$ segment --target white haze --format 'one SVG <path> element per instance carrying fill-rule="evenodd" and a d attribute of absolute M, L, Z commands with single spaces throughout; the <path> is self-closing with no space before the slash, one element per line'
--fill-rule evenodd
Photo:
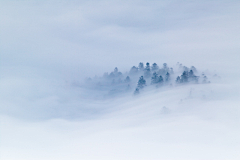
<path fill-rule="evenodd" d="M 239 75 L 240 23 L 240 3 L 236 1 L 136 1 L 73 1 L 0 1 L 0 91 L 0 116 L 1 120 L 0 133 L 1 138 L 0 149 L 0 158 L 6 160 L 50 160 L 57 159 L 61 160 L 98 159 L 132 159 L 200 160 L 240 159 L 240 107 L 240 79 Z M 123 74 L 140 62 L 156 62 L 159 66 L 166 62 L 170 66 L 176 67 L 176 63 L 180 62 L 189 67 L 193 65 L 199 70 L 212 75 L 216 73 L 222 78 L 209 77 L 211 84 L 193 84 L 159 88 L 160 89 L 147 89 L 138 96 L 132 96 L 132 92 L 113 98 L 96 98 L 97 92 L 93 90 L 88 90 L 73 84 L 83 84 L 83 80 L 87 77 L 102 76 L 104 72 L 111 72 L 116 66 Z"/>

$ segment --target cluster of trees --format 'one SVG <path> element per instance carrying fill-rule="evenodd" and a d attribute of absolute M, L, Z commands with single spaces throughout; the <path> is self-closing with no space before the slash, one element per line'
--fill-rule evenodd
<path fill-rule="evenodd" d="M 166 63 L 163 64 L 163 68 L 161 68 L 155 63 L 154 62 L 151 67 L 150 65 L 151 64 L 147 62 L 145 67 L 141 61 L 138 66 L 139 67 L 134 66 L 131 68 L 129 73 L 132 75 L 135 75 L 139 73 L 143 73 L 144 77 L 147 78 L 151 77 L 151 74 L 155 72 L 160 75 L 163 75 L 167 73 L 167 72 L 172 73 L 173 73 L 173 68 L 169 68 Z"/>
<path fill-rule="evenodd" d="M 117 67 L 109 74 L 108 73 L 104 73 L 103 77 L 91 79 L 88 79 L 88 82 L 92 81 L 97 82 L 97 87 L 101 89 L 106 89 L 111 91 L 111 94 L 117 92 L 125 90 L 131 90 L 132 86 L 136 86 L 135 91 L 134 89 L 134 94 L 139 94 L 142 89 L 148 85 L 152 85 L 158 87 L 171 84 L 173 83 L 177 84 L 192 83 L 198 83 L 200 79 L 201 79 L 203 83 L 207 83 L 209 82 L 207 78 L 203 73 L 201 77 L 194 75 L 197 73 L 197 69 L 193 66 L 189 68 L 185 66 L 182 66 L 182 64 L 177 63 L 178 69 L 176 73 L 174 73 L 173 68 L 169 68 L 166 62 L 160 68 L 155 62 L 151 65 L 147 62 L 145 66 L 141 61 L 137 67 L 135 66 L 131 67 L 130 71 L 123 74 L 119 71 Z M 173 78 L 176 74 L 180 74 L 177 78 Z"/>

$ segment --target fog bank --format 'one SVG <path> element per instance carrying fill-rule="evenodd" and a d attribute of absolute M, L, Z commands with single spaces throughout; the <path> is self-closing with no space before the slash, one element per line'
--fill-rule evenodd
<path fill-rule="evenodd" d="M 239 159 L 240 141 L 240 131 L 239 127 L 240 119 L 239 101 L 240 91 L 239 62 L 240 57 L 239 50 L 240 34 L 239 29 L 240 3 L 236 1 L 147 1 L 143 0 L 121 1 L 84 1 L 59 1 L 52 0 L 48 1 L 0 1 L 0 73 L 0 135 L 1 139 L 0 150 L 2 159 L 11 160 L 45 159 L 50 160 L 57 159 L 61 160 L 72 159 L 163 159 L 170 160 L 181 159 L 208 160 Z M 93 87 L 86 86 L 85 82 L 86 78 L 102 77 L 105 72 L 112 73 L 115 67 L 125 75 L 132 66 L 137 66 L 140 62 L 161 65 L 165 63 L 174 68 L 174 78 L 169 85 L 157 88 L 150 85 L 150 77 L 147 81 L 147 86 L 137 96 L 133 96 L 133 91 L 112 96 L 108 90 L 97 90 Z M 177 61 L 188 67 L 195 66 L 199 72 L 198 77 L 204 72 L 212 83 L 193 83 L 177 85 L 174 79 L 182 74 L 177 69 Z M 137 79 L 131 77 L 133 90 L 137 87 Z M 217 77 L 212 76 L 217 73 Z"/>

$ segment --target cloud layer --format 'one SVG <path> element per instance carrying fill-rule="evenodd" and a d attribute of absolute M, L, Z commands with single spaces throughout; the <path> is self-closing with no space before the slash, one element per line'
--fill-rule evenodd
<path fill-rule="evenodd" d="M 144 1 L 83 1 L 52 1 L 0 1 L 0 41 L 1 65 L 0 92 L 1 143 L 0 147 L 2 159 L 48 159 L 139 159 L 200 159 L 239 159 L 240 140 L 239 133 L 239 91 L 240 87 L 239 62 L 240 56 L 239 52 L 240 32 L 238 27 L 240 15 L 239 11 L 240 3 L 236 1 Z M 165 62 L 174 67 L 178 61 L 187 66 L 194 66 L 201 71 L 218 74 L 222 78 L 213 80 L 211 84 L 185 85 L 148 90 L 135 98 L 131 94 L 109 99 L 92 99 L 94 91 L 78 87 L 87 76 L 102 76 L 104 72 L 111 72 L 116 66 L 123 73 L 140 62 L 148 62 L 161 64 Z"/>

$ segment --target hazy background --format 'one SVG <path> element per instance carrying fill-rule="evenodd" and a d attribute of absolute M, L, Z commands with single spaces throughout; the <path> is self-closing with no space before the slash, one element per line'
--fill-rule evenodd
<path fill-rule="evenodd" d="M 239 159 L 240 155 L 240 117 L 239 101 L 240 43 L 240 1 L 156 1 L 152 0 L 118 1 L 73 1 L 32 1 L 28 0 L 16 1 L 8 1 L 0 0 L 0 116 L 1 120 L 0 135 L 0 158 L 8 160 L 53 159 L 159 159 L 210 159 Z M 114 99 L 94 100 L 87 97 L 88 94 L 95 94 L 78 87 L 74 87 L 71 83 L 80 82 L 86 77 L 102 76 L 104 72 L 111 72 L 116 66 L 123 73 L 140 62 L 148 62 L 161 64 L 165 62 L 174 67 L 178 61 L 189 67 L 193 65 L 200 70 L 218 74 L 222 78 L 213 80 L 211 84 L 199 85 L 191 85 L 148 91 L 136 98 L 131 96 L 123 96 Z"/>

